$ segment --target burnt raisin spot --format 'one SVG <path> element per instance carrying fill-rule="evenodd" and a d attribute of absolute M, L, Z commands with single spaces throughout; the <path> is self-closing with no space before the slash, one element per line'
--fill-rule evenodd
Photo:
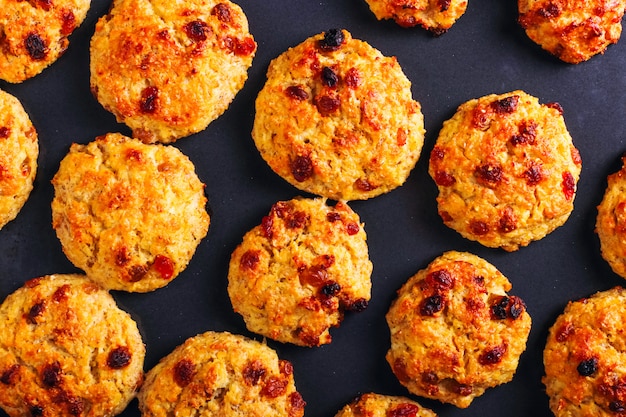
<path fill-rule="evenodd" d="M 534 145 L 536 141 L 537 129 L 537 124 L 532 121 L 525 121 L 520 124 L 518 134 L 513 136 L 510 140 L 512 144 L 516 146 L 528 144 L 529 145 Z"/>
<path fill-rule="evenodd" d="M 341 46 L 345 39 L 342 29 L 332 28 L 334 29 L 330 29 L 324 33 L 324 37 L 319 42 L 319 46 L 321 50 L 326 51 L 332 51 L 336 50 Z"/>
<path fill-rule="evenodd" d="M 256 250 L 247 250 L 242 256 L 240 260 L 240 268 L 246 270 L 253 270 L 257 269 L 258 264 L 260 260 L 260 251 Z"/>
<path fill-rule="evenodd" d="M 416 417 L 420 409 L 417 405 L 409 403 L 403 403 L 389 410 L 387 414 L 388 417 Z"/>
<path fill-rule="evenodd" d="M 537 14 L 542 17 L 548 19 L 552 19 L 557 17 L 561 14 L 561 10 L 559 6 L 559 5 L 556 4 L 551 2 L 549 4 L 542 8 L 537 11 Z"/>
<path fill-rule="evenodd" d="M 0 139 L 5 139 L 9 137 L 10 133 L 10 129 L 7 127 L 3 127 L 5 126 L 1 127 L 0 128 Z"/>
<path fill-rule="evenodd" d="M 564 172 L 562 175 L 562 189 L 565 196 L 566 200 L 572 200 L 574 196 L 576 188 L 576 183 L 574 178 L 570 172 Z"/>
<path fill-rule="evenodd" d="M 598 359 L 594 357 L 587 359 L 580 362 L 577 367 L 577 370 L 580 375 L 585 377 L 593 375 L 598 369 Z"/>
<path fill-rule="evenodd" d="M 132 357 L 131 353 L 128 347 L 122 346 L 116 348 L 109 352 L 107 359 L 107 364 L 110 368 L 115 369 L 121 369 L 126 367 L 130 364 Z"/>
<path fill-rule="evenodd" d="M 366 192 L 372 191 L 379 187 L 378 186 L 369 182 L 369 181 L 370 180 L 361 178 L 356 180 L 354 184 L 355 188 L 361 191 Z"/>
<path fill-rule="evenodd" d="M 344 77 L 345 84 L 350 88 L 355 89 L 360 86 L 362 82 L 362 78 L 360 72 L 355 68 L 350 68 L 346 73 Z"/>
<path fill-rule="evenodd" d="M 321 75 L 323 85 L 333 88 L 331 87 L 336 87 L 339 81 L 339 79 L 337 75 L 333 70 L 332 68 L 328 67 L 323 67 Z"/>
<path fill-rule="evenodd" d="M 444 171 L 440 171 L 436 172 L 434 177 L 435 183 L 439 186 L 451 186 L 455 184 L 456 180 L 454 176 Z"/>
<path fill-rule="evenodd" d="M 266 372 L 265 368 L 261 362 L 257 360 L 250 363 L 244 368 L 243 372 L 243 376 L 244 380 L 248 385 L 253 386 L 257 385 L 261 379 L 265 376 Z"/>
<path fill-rule="evenodd" d="M 448 10 L 451 4 L 451 0 L 437 0 L 437 3 L 439 7 L 440 12 L 444 12 Z"/>
<path fill-rule="evenodd" d="M 506 345 L 500 345 L 485 351 L 479 356 L 478 361 L 481 365 L 492 365 L 497 364 L 501 362 L 507 349 Z"/>
<path fill-rule="evenodd" d="M 542 169 L 540 165 L 532 164 L 523 174 L 524 178 L 525 178 L 528 185 L 533 186 L 538 184 L 544 178 Z"/>
<path fill-rule="evenodd" d="M 38 33 L 31 33 L 25 38 L 24 44 L 28 53 L 33 60 L 42 60 L 46 57 L 48 50 L 47 46 L 45 42 Z"/>
<path fill-rule="evenodd" d="M 288 97 L 302 101 L 306 100 L 309 98 L 309 94 L 300 86 L 290 86 L 286 88 L 285 92 Z"/>
<path fill-rule="evenodd" d="M 507 318 L 507 310 L 509 303 L 509 298 L 505 296 L 501 296 L 491 307 L 491 315 L 492 319 L 499 320 L 503 320 Z"/>
<path fill-rule="evenodd" d="M 141 94 L 140 103 L 140 109 L 142 113 L 151 114 L 156 112 L 158 108 L 158 102 L 159 92 L 158 88 L 154 86 L 151 86 L 144 89 Z"/>
<path fill-rule="evenodd" d="M 626 404 L 622 401 L 617 400 L 615 401 L 611 401 L 609 404 L 609 410 L 616 413 L 622 413 L 626 411 Z"/>
<path fill-rule="evenodd" d="M 445 306 L 445 299 L 440 295 L 436 294 L 426 298 L 420 303 L 420 314 L 423 316 L 433 316 L 437 313 L 441 311 Z"/>
<path fill-rule="evenodd" d="M 328 212 L 326 216 L 327 221 L 333 223 L 341 220 L 341 216 L 339 213 L 335 212 Z"/>
<path fill-rule="evenodd" d="M 44 410 L 44 408 L 38 405 L 33 405 L 29 407 L 30 416 L 33 417 L 38 417 L 43 416 Z"/>
<path fill-rule="evenodd" d="M 517 224 L 516 217 L 511 208 L 507 208 L 501 216 L 498 223 L 498 231 L 502 233 L 508 233 L 513 231 L 517 228 Z"/>
<path fill-rule="evenodd" d="M 480 179 L 488 183 L 492 184 L 496 184 L 502 181 L 503 175 L 503 171 L 500 166 L 488 164 L 481 165 L 483 166 L 476 167 L 475 171 L 475 175 Z"/>
<path fill-rule="evenodd" d="M 326 116 L 330 115 L 334 113 L 340 108 L 341 102 L 339 98 L 326 95 L 322 95 L 320 96 L 316 96 L 314 101 L 317 109 L 322 116 Z"/>
<path fill-rule="evenodd" d="M 347 310 L 358 313 L 366 310 L 369 304 L 368 300 L 364 299 L 365 298 L 360 298 L 347 306 Z"/>
<path fill-rule="evenodd" d="M 292 412 L 289 412 L 289 415 L 298 415 L 301 413 L 295 411 L 296 410 L 303 410 L 306 404 L 306 403 L 303 398 L 299 392 L 294 392 L 290 394 L 289 398 L 289 402 L 291 409 L 291 410 L 295 410 Z"/>
<path fill-rule="evenodd" d="M 282 395 L 284 395 L 287 389 L 288 382 L 286 379 L 282 379 L 277 377 L 270 377 L 266 382 L 260 393 L 263 396 L 270 398 L 276 398 Z"/>
<path fill-rule="evenodd" d="M 519 318 L 526 310 L 526 306 L 524 302 L 521 298 L 514 296 L 510 297 L 509 317 L 515 320 Z"/>
<path fill-rule="evenodd" d="M 187 359 L 181 359 L 174 367 L 174 380 L 179 387 L 184 387 L 188 385 L 192 380 L 195 374 L 195 367 L 192 361 Z"/>
<path fill-rule="evenodd" d="M 212 9 L 211 14 L 212 15 L 217 17 L 219 21 L 223 22 L 224 23 L 231 23 L 232 18 L 231 15 L 231 10 L 229 6 L 227 4 L 223 3 L 219 3 Z"/>
<path fill-rule="evenodd" d="M 210 27 L 204 22 L 199 20 L 195 20 L 186 24 L 184 27 L 184 31 L 191 40 L 195 42 L 201 42 L 207 39 L 208 35 L 211 31 Z"/>
<path fill-rule="evenodd" d="M 426 278 L 426 282 L 437 291 L 446 290 L 451 289 L 454 285 L 454 278 L 450 272 L 444 269 L 434 271 L 428 274 Z"/>
<path fill-rule="evenodd" d="M 469 225 L 470 231 L 474 234 L 478 236 L 482 236 L 487 234 L 490 230 L 488 224 L 482 221 L 476 220 L 472 220 Z"/>
<path fill-rule="evenodd" d="M 557 110 L 557 112 L 561 115 L 562 115 L 564 111 L 562 106 L 557 102 L 552 102 L 545 105 L 548 107 Z"/>
<path fill-rule="evenodd" d="M 57 361 L 56 363 L 49 364 L 44 367 L 42 371 L 42 381 L 45 386 L 49 388 L 55 387 L 59 385 L 61 381 L 61 374 L 62 370 L 60 365 Z"/>
<path fill-rule="evenodd" d="M 313 163 L 308 155 L 298 155 L 290 162 L 290 166 L 291 172 L 295 180 L 299 182 L 302 182 L 307 180 L 313 176 Z"/>
<path fill-rule="evenodd" d="M 326 298 L 335 296 L 336 295 L 341 291 L 341 286 L 337 283 L 333 281 L 330 282 L 321 287 L 320 292 L 322 296 Z"/>
<path fill-rule="evenodd" d="M 492 107 L 497 114 L 507 114 L 512 113 L 516 110 L 519 100 L 519 96 L 515 95 L 513 96 L 507 97 L 496 101 L 492 103 Z"/>
<path fill-rule="evenodd" d="M 42 315 L 45 310 L 45 302 L 41 301 L 33 305 L 29 311 L 27 315 L 28 321 L 32 324 L 37 324 L 37 319 Z"/>
<path fill-rule="evenodd" d="M 0 377 L 0 382 L 4 384 L 5 385 L 12 385 L 15 383 L 19 373 L 20 368 L 20 364 L 14 364 L 2 373 Z"/>
<path fill-rule="evenodd" d="M 76 19 L 74 14 L 72 11 L 68 11 L 64 13 L 63 12 L 62 21 L 61 34 L 65 36 L 69 36 L 76 27 Z"/>
<path fill-rule="evenodd" d="M 305 211 L 296 211 L 290 215 L 285 218 L 285 227 L 289 229 L 299 229 L 303 228 L 306 224 L 309 218 Z"/>
<path fill-rule="evenodd" d="M 346 231 L 348 235 L 352 236 L 358 234 L 360 230 L 360 226 L 356 223 L 354 222 L 350 222 L 346 224 Z"/>

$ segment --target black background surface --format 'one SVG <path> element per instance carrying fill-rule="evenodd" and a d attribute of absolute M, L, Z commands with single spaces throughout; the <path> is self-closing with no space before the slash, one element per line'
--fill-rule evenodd
<path fill-rule="evenodd" d="M 606 176 L 619 168 L 626 130 L 626 40 L 609 47 L 606 53 L 579 65 L 564 64 L 530 41 L 518 24 L 515 0 L 471 0 L 466 13 L 447 33 L 437 38 L 420 28 L 404 29 L 391 22 L 378 22 L 363 0 L 333 0 L 315 1 L 239 0 L 259 47 L 246 84 L 227 111 L 202 132 L 174 143 L 195 163 L 199 177 L 205 182 L 212 216 L 210 229 L 187 269 L 167 287 L 147 294 L 112 293 L 120 305 L 138 321 L 147 349 L 146 370 L 190 336 L 209 330 L 228 331 L 262 339 L 247 332 L 242 319 L 233 312 L 226 291 L 229 256 L 246 231 L 258 224 L 274 202 L 304 195 L 273 173 L 259 155 L 250 136 L 254 115 L 254 98 L 263 85 L 269 60 L 310 36 L 340 26 L 388 55 L 396 56 L 412 84 L 413 97 L 421 103 L 427 131 L 423 154 L 405 185 L 383 196 L 350 204 L 365 223 L 371 258 L 374 265 L 372 299 L 366 312 L 348 314 L 341 327 L 332 330 L 333 343 L 319 348 L 303 348 L 267 341 L 268 345 L 294 364 L 296 385 L 306 401 L 307 417 L 331 416 L 358 393 L 371 392 L 411 396 L 397 381 L 383 357 L 389 346 L 389 335 L 384 316 L 400 285 L 446 250 L 470 251 L 493 263 L 514 284 L 511 293 L 524 299 L 534 322 L 531 333 L 514 381 L 487 391 L 465 410 L 412 396 L 442 416 L 551 416 L 541 379 L 543 373 L 542 352 L 549 327 L 568 302 L 623 283 L 600 257 L 598 237 L 594 234 L 596 208 L 606 187 Z M 492 93 L 503 93 L 520 88 L 546 102 L 559 102 L 564 109 L 565 121 L 584 162 L 573 213 L 567 223 L 545 238 L 513 253 L 483 247 L 462 237 L 444 225 L 436 213 L 436 187 L 427 173 L 428 157 L 443 121 L 451 117 L 461 102 Z M 28 279 L 47 274 L 77 272 L 64 255 L 51 225 L 50 202 L 54 194 L 50 181 L 72 142 L 86 143 L 107 132 L 131 133 L 99 105 L 89 91 L 89 42 L 96 20 L 107 12 L 110 1 L 94 0 L 86 21 L 73 33 L 67 54 L 37 77 L 16 86 L 0 81 L 1 88 L 20 98 L 38 131 L 40 143 L 39 167 L 34 191 L 19 216 L 0 231 L 0 297 L 4 298 Z M 135 400 L 122 416 L 140 416 Z"/>

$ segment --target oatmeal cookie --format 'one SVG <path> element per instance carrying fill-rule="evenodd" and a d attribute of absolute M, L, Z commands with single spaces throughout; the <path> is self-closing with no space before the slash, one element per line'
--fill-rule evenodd
<path fill-rule="evenodd" d="M 411 86 L 395 57 L 386 57 L 367 43 L 353 38 L 346 30 L 332 29 L 308 39 L 285 52 L 271 62 L 267 74 L 267 81 L 255 100 L 256 111 L 252 134 L 255 143 L 262 157 L 275 172 L 298 189 L 335 200 L 367 199 L 387 192 L 403 184 L 418 160 L 423 144 L 425 130 L 420 104 L 412 99 Z"/>
<path fill-rule="evenodd" d="M 167 0 L 114 0 L 112 10 L 98 21 L 91 41 L 90 82 L 93 93 L 103 107 L 114 114 L 119 122 L 124 123 L 132 129 L 133 136 L 149 143 L 157 142 L 168 143 L 203 130 L 225 111 L 244 84 L 256 50 L 256 43 L 249 32 L 247 18 L 239 6 L 227 0 L 189 0 L 174 2 Z"/>
<path fill-rule="evenodd" d="M 84 20 L 90 7 L 90 0 L 38 0 L 34 1 L 14 0 L 3 0 L 0 9 L 0 79 L 13 83 L 20 83 L 35 76 L 56 61 L 65 52 L 69 45 L 69 37 L 72 33 Z"/>
<path fill-rule="evenodd" d="M 190 338 L 163 359 L 147 373 L 145 383 L 138 395 L 140 409 L 143 417 L 162 417 L 190 415 L 206 417 L 268 417 L 300 417 L 304 415 L 305 401 L 296 390 L 291 362 L 277 358 L 277 353 L 265 344 L 231 333 L 210 331 Z"/>
<path fill-rule="evenodd" d="M 45 276 L 27 281 L 25 285 L 7 297 L 0 307 L 0 407 L 11 417 L 35 416 L 48 417 L 68 417 L 72 416 L 107 417 L 121 413 L 135 396 L 143 380 L 145 348 L 136 324 L 130 315 L 118 308 L 112 296 L 98 285 L 81 274 Z"/>
<path fill-rule="evenodd" d="M 416 402 L 404 397 L 384 395 L 373 393 L 366 393 L 359 396 L 340 410 L 334 417 L 437 417 L 437 414 Z"/>
<path fill-rule="evenodd" d="M 204 193 L 204 185 L 196 175 L 193 163 L 175 147 L 155 144 L 145 144 L 117 133 L 110 133 L 86 145 L 73 144 L 52 181 L 55 193 L 52 203 L 52 224 L 61 243 L 64 252 L 72 263 L 87 273 L 89 277 L 108 289 L 136 292 L 146 292 L 165 286 L 186 268 L 200 242 L 207 234 L 210 220 L 206 207 L 207 199 Z"/>
<path fill-rule="evenodd" d="M 436 35 L 440 35 L 446 32 L 465 12 L 468 4 L 468 0 L 365 0 L 378 20 L 388 19 L 392 19 L 399 25 L 403 27 L 409 27 L 420 26 Z"/>
<path fill-rule="evenodd" d="M 512 286 L 505 276 L 488 262 L 472 254 L 451 251 L 443 254 L 411 278 L 403 285 L 386 316 L 391 334 L 391 345 L 386 358 L 399 382 L 414 394 L 452 404 L 460 408 L 467 408 L 475 398 L 483 394 L 486 389 L 508 382 L 512 379 L 517 368 L 520 355 L 524 352 L 531 325 L 531 320 L 524 303 L 519 297 L 507 295 Z"/>
<path fill-rule="evenodd" d="M 574 198 L 582 164 L 580 156 L 565 125 L 562 108 L 557 103 L 541 104 L 536 98 L 520 90 L 500 95 L 490 95 L 463 103 L 452 118 L 445 122 L 430 156 L 429 172 L 439 189 L 437 200 L 439 213 L 445 224 L 468 239 L 477 241 L 488 247 L 499 247 L 509 251 L 515 251 L 535 240 L 539 240 L 566 222 L 573 209 Z"/>
<path fill-rule="evenodd" d="M 242 315 L 249 330 L 278 341 L 304 346 L 316 346 L 332 342 L 329 328 L 339 326 L 345 311 L 362 311 L 367 307 L 370 297 L 372 264 L 369 259 L 365 232 L 357 214 L 344 202 L 338 202 L 334 207 L 327 205 L 324 198 L 308 199 L 298 198 L 288 201 L 276 202 L 260 224 L 244 235 L 242 243 L 232 253 L 228 276 L 228 291 L 234 310 Z"/>

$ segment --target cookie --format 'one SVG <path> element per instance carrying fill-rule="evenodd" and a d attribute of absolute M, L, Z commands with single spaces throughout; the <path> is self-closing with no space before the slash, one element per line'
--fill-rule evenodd
<path fill-rule="evenodd" d="M 550 329 L 543 355 L 545 374 L 542 380 L 549 398 L 550 408 L 556 417 L 575 416 L 621 416 L 626 410 L 626 394 L 624 387 L 626 372 L 623 365 L 626 358 L 626 290 L 620 287 L 616 287 L 580 300 L 569 302 L 562 313 Z"/>
<path fill-rule="evenodd" d="M 159 142 L 168 143 L 201 131 L 225 111 L 244 84 L 256 50 L 256 43 L 249 32 L 247 18 L 239 6 L 227 0 L 216 1 L 189 0 L 174 2 L 167 0 L 115 0 L 109 13 L 98 21 L 90 45 L 90 84 L 94 95 L 103 107 L 115 115 L 117 120 L 131 128 L 133 136 L 147 143 Z"/>
<path fill-rule="evenodd" d="M 409 27 L 420 26 L 436 35 L 440 35 L 444 33 L 465 13 L 468 2 L 467 0 L 365 0 L 378 20 L 388 19 L 392 19 L 399 25 L 403 27 Z"/>
<path fill-rule="evenodd" d="M 569 0 L 556 2 L 549 0 L 518 0 L 519 22 L 526 32 L 527 36 L 545 50 L 567 63 L 576 64 L 588 60 L 595 55 L 604 53 L 608 46 L 618 42 L 622 30 L 621 21 L 626 8 L 626 0 L 591 0 L 583 1 Z"/>
<path fill-rule="evenodd" d="M 206 208 L 207 199 L 204 193 L 204 185 L 196 175 L 193 163 L 176 147 L 146 143 L 115 133 L 99 137 L 87 145 L 73 144 L 52 180 L 55 194 L 52 203 L 52 225 L 67 257 L 74 265 L 86 272 L 89 277 L 108 289 L 136 292 L 148 292 L 167 285 L 187 266 L 200 242 L 207 234 L 210 221 Z"/>
<path fill-rule="evenodd" d="M 338 202 L 334 207 L 327 205 L 324 198 L 309 199 L 297 198 L 292 200 L 276 202 L 260 224 L 245 234 L 241 243 L 232 253 L 228 273 L 228 293 L 235 311 L 242 316 L 249 330 L 281 342 L 305 346 L 317 346 L 331 342 L 330 328 L 339 326 L 346 311 L 362 311 L 367 307 L 370 297 L 372 264 L 369 257 L 365 231 L 358 215 L 344 202 Z"/>
<path fill-rule="evenodd" d="M 19 100 L 15 97 L 5 92 L 0 89 L 0 229 L 18 215 L 31 193 L 37 169 L 37 160 L 39 152 L 37 132 Z"/>
<path fill-rule="evenodd" d="M 271 62 L 267 74 L 267 81 L 257 97 L 255 105 L 256 110 L 252 134 L 255 143 L 262 157 L 273 171 L 300 190 L 335 200 L 363 200 L 388 192 L 403 184 L 419 158 L 425 133 L 420 103 L 412 99 L 411 84 L 404 74 L 395 57 L 387 57 L 365 42 L 354 39 L 347 30 L 333 29 L 311 37 L 295 47 L 289 49 Z"/>
<path fill-rule="evenodd" d="M 464 237 L 490 247 L 500 247 L 507 251 L 514 251 L 544 237 L 565 223 L 573 209 L 576 189 L 582 165 L 581 158 L 566 127 L 561 106 L 556 103 L 540 104 L 537 98 L 519 90 L 499 95 L 493 94 L 466 102 L 459 107 L 453 117 L 444 123 L 430 156 L 429 173 L 437 185 L 439 192 L 437 199 L 439 215 L 447 226 L 457 231 Z"/>
<path fill-rule="evenodd" d="M 620 276 L 626 279 L 626 196 L 625 192 L 626 186 L 626 154 L 622 158 L 623 166 L 619 171 L 608 176 L 607 180 L 608 184 L 601 202 L 597 207 L 598 211 L 596 220 L 595 231 L 599 238 L 602 257 L 608 262 L 614 272 Z"/>
<path fill-rule="evenodd" d="M 163 359 L 147 373 L 145 382 L 138 395 L 140 409 L 143 417 L 162 417 L 192 415 L 233 417 L 237 416 L 256 417 L 300 417 L 304 415 L 305 402 L 295 386 L 291 362 L 279 359 L 275 351 L 263 343 L 225 332 L 214 332 L 210 331 L 188 339 Z"/>
<path fill-rule="evenodd" d="M 398 396 L 392 396 L 373 393 L 366 393 L 359 396 L 350 403 L 341 409 L 334 417 L 435 417 L 438 415 L 431 410 L 423 407 L 418 403 L 407 398 Z"/>
<path fill-rule="evenodd" d="M 95 283 L 81 274 L 44 276 L 27 281 L 24 286 L 7 297 L 0 307 L 0 407 L 10 416 L 39 416 L 43 417 L 76 416 L 105 417 L 120 414 L 135 396 L 142 382 L 145 350 L 140 333 L 135 322 L 129 314 L 119 309 L 111 295 Z"/>
<path fill-rule="evenodd" d="M 467 408 L 475 398 L 483 394 L 489 388 L 508 382 L 513 378 L 521 355 L 525 350 L 531 326 L 531 320 L 524 303 L 519 297 L 507 295 L 512 286 L 507 278 L 491 264 L 474 254 L 451 251 L 443 254 L 413 276 L 401 287 L 386 316 L 391 334 L 391 346 L 386 356 L 389 365 L 401 384 L 414 394 L 452 404 L 460 408 Z"/>
<path fill-rule="evenodd" d="M 0 10 L 0 27 L 2 31 L 0 38 L 0 79 L 13 83 L 20 83 L 37 75 L 54 62 L 65 52 L 69 45 L 69 37 L 76 28 L 83 22 L 90 7 L 90 0 L 40 0 L 34 1 L 12 0 L 3 0 Z"/>

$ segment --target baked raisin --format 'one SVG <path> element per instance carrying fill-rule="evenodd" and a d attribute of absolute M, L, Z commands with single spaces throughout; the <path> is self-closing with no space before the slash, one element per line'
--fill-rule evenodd
<path fill-rule="evenodd" d="M 192 361 L 188 359 L 181 359 L 174 367 L 174 379 L 177 384 L 181 387 L 185 387 L 192 381 L 195 374 L 195 367 Z"/>
<path fill-rule="evenodd" d="M 445 306 L 445 301 L 443 297 L 438 294 L 425 298 L 420 304 L 420 314 L 423 316 L 434 316 L 438 312 L 442 310 Z"/>
<path fill-rule="evenodd" d="M 531 145 L 535 144 L 537 131 L 537 123 L 530 121 L 525 121 L 520 124 L 518 134 L 513 136 L 510 140 L 513 145 L 522 145 L 526 144 Z"/>
<path fill-rule="evenodd" d="M 572 200 L 574 196 L 576 188 L 576 183 L 574 178 L 570 172 L 564 172 L 562 175 L 562 189 L 566 199 L 568 200 Z"/>
<path fill-rule="evenodd" d="M 47 46 L 45 42 L 38 33 L 31 33 L 26 37 L 25 41 L 25 45 L 26 49 L 30 56 L 34 60 L 41 60 L 45 58 L 47 54 L 48 50 Z"/>
<path fill-rule="evenodd" d="M 578 364 L 577 369 L 578 373 L 582 376 L 590 376 L 594 374 L 598 369 L 598 359 L 595 357 L 593 357 L 582 361 Z"/>
<path fill-rule="evenodd" d="M 262 218 L 261 227 L 264 235 L 267 239 L 271 239 L 273 236 L 273 217 L 271 216 L 265 216 Z"/>
<path fill-rule="evenodd" d="M 485 235 L 490 231 L 488 224 L 482 221 L 476 220 L 472 220 L 470 223 L 469 227 L 471 232 L 476 235 L 480 236 Z"/>
<path fill-rule="evenodd" d="M 356 180 L 354 184 L 356 189 L 357 189 L 361 191 L 368 192 L 376 189 L 378 186 L 371 183 L 370 183 L 368 179 L 363 179 L 361 178 Z"/>
<path fill-rule="evenodd" d="M 537 11 L 538 15 L 546 19 L 552 19 L 557 17 L 561 14 L 561 10 L 558 4 L 552 3 L 554 2 L 549 2 L 545 7 L 541 8 Z"/>
<path fill-rule="evenodd" d="M 44 408 L 38 405 L 31 405 L 29 409 L 31 417 L 38 417 L 43 416 Z"/>
<path fill-rule="evenodd" d="M 232 18 L 231 15 L 231 10 L 229 6 L 225 3 L 219 3 L 211 10 L 211 15 L 215 16 L 219 19 L 218 20 L 224 23 L 230 23 Z"/>
<path fill-rule="evenodd" d="M 158 98 L 159 92 L 158 88 L 154 86 L 151 86 L 144 89 L 141 94 L 140 103 L 140 109 L 142 113 L 152 114 L 156 112 L 158 108 Z"/>
<path fill-rule="evenodd" d="M 246 270 L 255 270 L 257 267 L 260 260 L 260 250 L 248 250 L 241 256 L 240 261 L 240 268 Z"/>
<path fill-rule="evenodd" d="M 333 51 L 338 49 L 344 41 L 345 39 L 342 29 L 332 28 L 334 29 L 330 29 L 324 33 L 324 37 L 319 42 L 319 46 L 321 50 L 326 51 Z"/>
<path fill-rule="evenodd" d="M 253 386 L 258 384 L 262 377 L 266 374 L 266 370 L 263 365 L 259 360 L 257 360 L 250 363 L 245 367 L 243 371 L 243 375 L 245 382 L 249 385 Z"/>
<path fill-rule="evenodd" d="M 502 181 L 503 171 L 501 167 L 497 165 L 487 164 L 483 164 L 485 165 L 480 166 L 475 169 L 475 175 L 484 181 L 491 184 L 496 184 Z"/>
<path fill-rule="evenodd" d="M 5 126 L 1 127 L 0 128 L 0 139 L 4 139 L 9 137 L 10 131 L 11 130 L 7 127 L 3 127 Z"/>
<path fill-rule="evenodd" d="M 324 285 L 328 278 L 328 274 L 325 268 L 318 265 L 314 265 L 307 268 L 302 269 L 299 273 L 299 280 L 302 285 L 310 285 L 318 288 Z"/>
<path fill-rule="evenodd" d="M 19 373 L 20 365 L 18 364 L 14 364 L 2 373 L 0 377 L 0 382 L 1 382 L 6 385 L 12 385 L 15 383 Z"/>
<path fill-rule="evenodd" d="M 44 367 L 42 371 L 42 381 L 45 386 L 49 388 L 56 387 L 61 381 L 61 374 L 62 370 L 60 365 L 57 361 L 56 363 L 49 364 Z"/>
<path fill-rule="evenodd" d="M 153 265 L 155 269 L 159 274 L 161 278 L 167 280 L 171 279 L 174 275 L 175 269 L 175 265 L 173 261 L 169 257 L 162 255 L 156 255 Z"/>
<path fill-rule="evenodd" d="M 502 233 L 507 233 L 511 232 L 517 228 L 517 222 L 515 214 L 511 208 L 507 207 L 504 211 L 499 220 L 498 225 L 498 230 Z"/>
<path fill-rule="evenodd" d="M 451 289 L 454 285 L 454 278 L 448 270 L 442 269 L 431 272 L 427 275 L 426 280 L 429 286 L 435 289 L 436 291 L 447 290 Z"/>
<path fill-rule="evenodd" d="M 362 78 L 360 72 L 355 68 L 350 68 L 346 73 L 344 77 L 344 81 L 346 85 L 350 88 L 354 89 L 360 86 L 362 81 Z"/>
<path fill-rule="evenodd" d="M 313 176 L 313 163 L 308 155 L 298 155 L 295 159 L 291 161 L 290 166 L 291 171 L 293 176 L 296 181 L 301 182 L 307 180 Z"/>
<path fill-rule="evenodd" d="M 341 216 L 339 213 L 335 212 L 328 212 L 326 216 L 327 221 L 333 223 L 337 221 L 341 220 Z"/>
<path fill-rule="evenodd" d="M 37 320 L 40 315 L 45 311 L 45 303 L 42 301 L 33 305 L 29 311 L 27 315 L 28 321 L 32 324 L 37 324 Z"/>
<path fill-rule="evenodd" d="M 322 81 L 323 84 L 329 87 L 336 87 L 339 81 L 339 79 L 337 75 L 333 70 L 332 68 L 328 67 L 323 67 L 321 75 Z"/>
<path fill-rule="evenodd" d="M 107 359 L 107 364 L 110 368 L 115 369 L 121 369 L 126 367 L 130 364 L 132 357 L 131 353 L 128 347 L 124 346 L 119 346 L 109 352 Z"/>
<path fill-rule="evenodd" d="M 368 300 L 362 298 L 353 302 L 349 305 L 347 307 L 348 310 L 354 312 L 362 312 L 366 310 L 369 304 Z"/>
<path fill-rule="evenodd" d="M 309 218 L 305 211 L 296 211 L 284 219 L 285 221 L 285 227 L 289 229 L 298 229 L 303 228 L 306 224 Z"/>
<path fill-rule="evenodd" d="M 330 297 L 334 296 L 340 292 L 341 290 L 341 286 L 337 283 L 333 281 L 331 281 L 323 286 L 320 290 L 320 293 L 325 297 Z"/>
<path fill-rule="evenodd" d="M 536 164 L 532 164 L 523 174 L 526 179 L 527 184 L 531 186 L 537 185 L 543 178 L 543 172 L 541 166 Z"/>
<path fill-rule="evenodd" d="M 510 297 L 509 317 L 515 320 L 520 317 L 524 312 L 526 308 L 526 306 L 524 302 L 521 298 L 515 296 Z"/>
<path fill-rule="evenodd" d="M 346 231 L 348 235 L 352 236 L 358 234 L 359 230 L 360 232 L 360 227 L 357 223 L 353 222 L 348 222 L 350 223 L 346 224 Z"/>
<path fill-rule="evenodd" d="M 327 116 L 335 112 L 340 108 L 341 102 L 339 98 L 327 95 L 315 96 L 315 104 L 318 110 L 322 116 Z"/>
<path fill-rule="evenodd" d="M 387 413 L 388 417 L 416 417 L 420 409 L 416 404 L 406 403 L 402 403 L 404 404 L 400 404 L 394 408 L 389 410 Z"/>
<path fill-rule="evenodd" d="M 285 394 L 287 388 L 288 380 L 275 377 L 270 377 L 266 382 L 260 393 L 263 396 L 270 398 L 276 398 L 280 396 Z"/>
<path fill-rule="evenodd" d="M 491 307 L 491 315 L 492 319 L 503 320 L 507 318 L 507 311 L 509 303 L 509 298 L 505 296 L 501 296 Z"/>
<path fill-rule="evenodd" d="M 303 410 L 306 404 L 302 396 L 299 392 L 294 392 L 290 394 L 289 399 L 289 403 L 292 411 L 288 413 L 290 414 L 288 415 L 298 415 L 301 413 L 294 411 L 297 410 Z"/>
<path fill-rule="evenodd" d="M 499 114 L 504 114 L 511 113 L 515 111 L 517 107 L 519 99 L 519 96 L 515 95 L 514 96 L 510 96 L 496 101 L 491 104 L 495 112 Z"/>
<path fill-rule="evenodd" d="M 206 40 L 211 30 L 207 23 L 199 20 L 195 20 L 186 24 L 184 27 L 184 31 L 191 40 L 195 42 L 201 42 Z"/>
<path fill-rule="evenodd" d="M 611 401 L 609 404 L 609 410 L 616 413 L 624 413 L 626 410 L 626 404 L 622 401 L 617 400 L 615 401 Z"/>
<path fill-rule="evenodd" d="M 564 111 L 562 106 L 557 102 L 550 102 L 552 103 L 547 103 L 546 106 L 548 107 L 556 110 L 562 115 Z"/>
<path fill-rule="evenodd" d="M 456 180 L 454 176 L 444 171 L 437 171 L 435 174 L 434 178 L 435 182 L 438 186 L 451 186 L 455 184 Z"/>
<path fill-rule="evenodd" d="M 285 91 L 287 95 L 291 98 L 296 99 L 301 101 L 306 100 L 309 98 L 309 94 L 300 86 L 289 86 L 291 87 L 287 87 Z"/>
<path fill-rule="evenodd" d="M 64 36 L 67 36 L 72 33 L 72 32 L 76 27 L 76 21 L 74 13 L 72 11 L 68 11 L 63 13 L 62 20 L 61 34 Z"/>
<path fill-rule="evenodd" d="M 500 345 L 485 351 L 479 356 L 478 361 L 481 365 L 493 365 L 501 362 L 505 353 L 507 349 L 506 345 Z"/>

